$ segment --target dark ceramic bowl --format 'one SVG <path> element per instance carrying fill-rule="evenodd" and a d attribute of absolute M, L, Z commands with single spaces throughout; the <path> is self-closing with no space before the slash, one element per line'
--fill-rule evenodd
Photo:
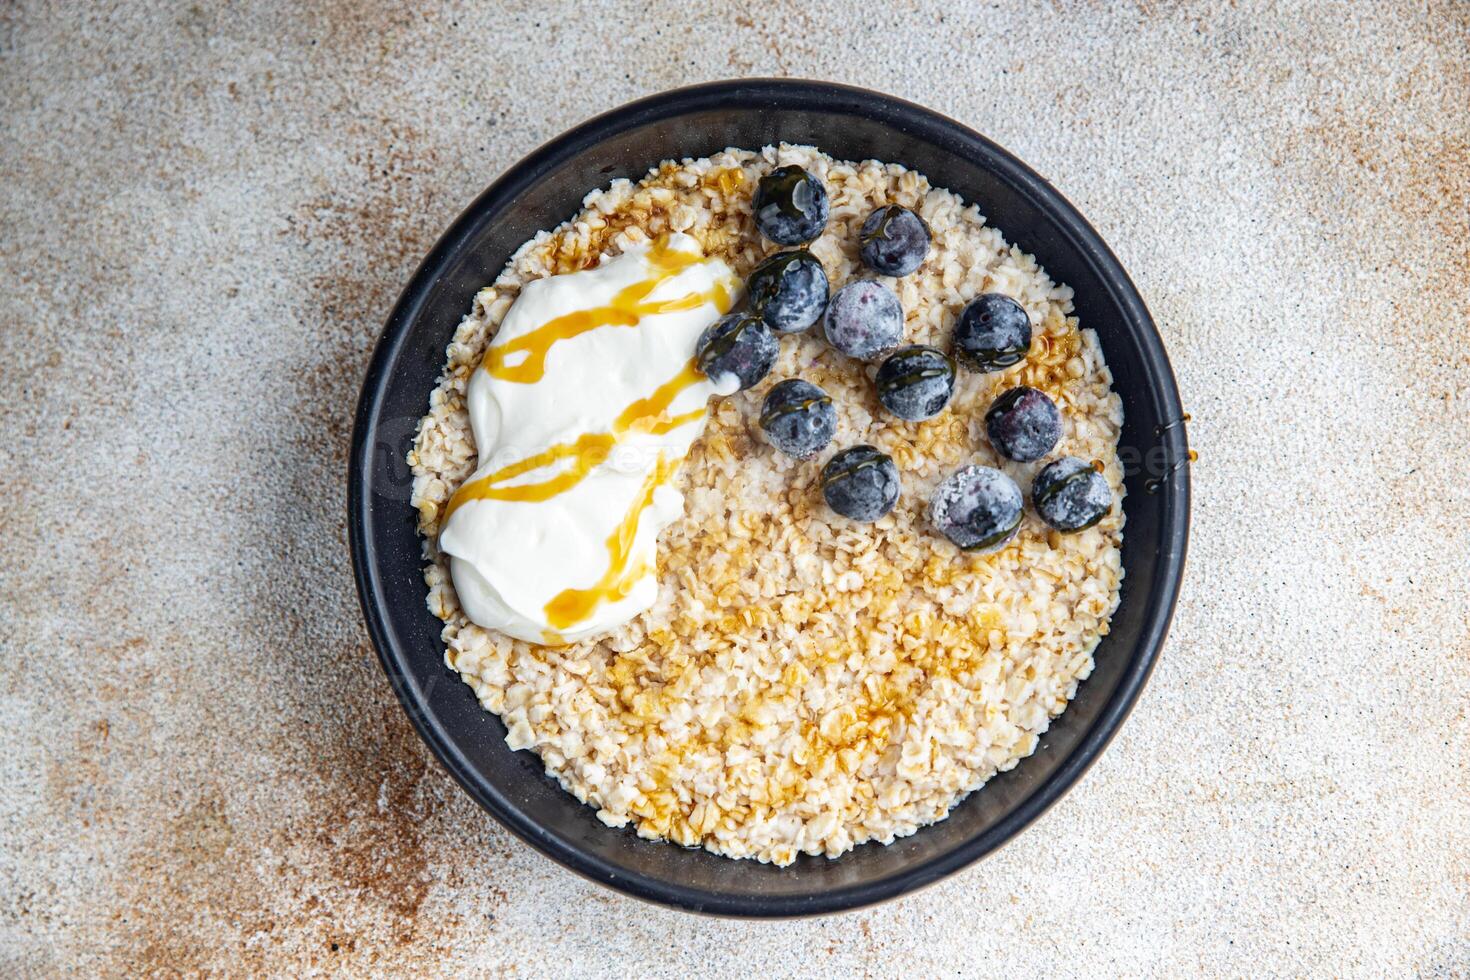
<path fill-rule="evenodd" d="M 423 261 L 389 318 L 370 364 L 357 409 L 350 465 L 349 527 L 355 575 L 368 628 L 390 682 L 420 735 L 465 791 L 509 829 L 559 863 L 595 881 L 643 899 L 708 914 L 772 917 L 825 913 L 875 903 L 920 888 L 985 856 L 1031 823 L 1070 787 L 1102 752 L 1131 709 L 1155 663 L 1176 601 L 1185 556 L 1189 496 L 1186 440 L 1177 388 L 1158 333 L 1135 287 L 1101 238 L 1056 190 L 1006 151 L 956 122 L 916 105 L 860 89 L 807 81 L 753 80 L 700 85 L 646 98 L 593 119 L 548 143 L 512 168 L 470 205 Z M 619 176 L 636 179 L 664 159 L 705 156 L 731 146 L 755 148 L 778 141 L 815 145 L 838 159 L 900 162 L 979 205 L 989 221 L 1075 291 L 1080 323 L 1097 331 L 1126 413 L 1120 452 L 1128 472 L 1123 595 L 1109 634 L 1095 651 L 1096 669 L 1032 755 L 967 798 L 945 820 L 887 846 L 865 844 L 835 860 L 804 856 L 786 869 L 640 839 L 630 830 L 610 829 L 545 775 L 537 755 L 508 749 L 503 725 L 444 664 L 439 622 L 426 609 L 421 554 L 403 458 L 443 363 L 445 346 L 479 288 L 492 281 L 521 242 L 573 215 L 588 192 Z"/>

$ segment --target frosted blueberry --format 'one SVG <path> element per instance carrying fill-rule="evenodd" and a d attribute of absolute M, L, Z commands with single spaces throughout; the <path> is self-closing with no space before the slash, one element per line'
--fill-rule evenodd
<path fill-rule="evenodd" d="M 939 413 L 948 403 L 954 391 L 955 367 L 950 358 L 937 348 L 921 345 L 910 345 L 899 349 L 887 357 L 879 367 L 875 379 L 879 400 L 889 412 L 906 421 L 922 421 Z"/>
<path fill-rule="evenodd" d="M 932 493 L 929 508 L 929 519 L 933 526 L 964 551 L 987 553 L 1000 549 L 1016 534 L 1022 520 L 1023 498 L 1020 490 L 1010 477 L 996 469 L 973 465 L 962 468 L 941 482 Z"/>
<path fill-rule="evenodd" d="M 740 390 L 747 389 L 762 380 L 773 368 L 779 354 L 779 343 L 761 319 L 748 313 L 733 313 L 723 317 L 704 331 L 696 344 L 696 363 L 701 372 L 717 383 L 728 376 L 736 378 Z"/>
<path fill-rule="evenodd" d="M 770 256 L 756 267 L 747 279 L 747 293 L 750 310 L 760 315 L 771 329 L 781 332 L 797 332 L 806 330 L 821 317 L 829 298 L 829 282 L 821 262 L 803 248 Z"/>
<path fill-rule="evenodd" d="M 852 357 L 863 360 L 875 359 L 897 347 L 903 341 L 904 315 L 898 296 L 887 286 L 872 280 L 860 280 L 851 282 L 839 289 L 828 304 L 824 321 L 824 332 L 829 343 L 838 350 Z"/>
<path fill-rule="evenodd" d="M 759 424 L 769 440 L 779 451 L 798 459 L 806 459 L 821 451 L 830 443 L 836 428 L 836 413 L 830 397 L 820 387 L 800 379 L 788 379 L 777 384 L 768 392 L 763 403 Z"/>
<path fill-rule="evenodd" d="M 909 209 L 894 204 L 874 209 L 863 223 L 860 232 L 860 256 L 865 265 L 882 275 L 900 277 L 913 272 L 921 266 L 928 254 L 931 239 L 930 230 L 921 217 Z"/>
<path fill-rule="evenodd" d="M 988 293 L 977 296 L 966 305 L 956 323 L 954 334 L 955 357 L 962 365 L 979 372 L 991 372 L 1005 369 L 1021 362 L 1027 355 L 1032 339 L 1032 330 L 1028 314 L 1014 299 L 999 293 Z"/>
<path fill-rule="evenodd" d="M 775 169 L 758 181 L 752 204 L 757 229 L 768 239 L 780 245 L 796 245 L 818 238 L 826 226 L 831 211 L 827 191 L 821 181 L 798 166 L 786 166 Z"/>
<path fill-rule="evenodd" d="M 1034 461 L 1046 455 L 1055 447 L 1061 436 L 1061 415 L 1052 399 L 1039 390 L 1023 385 L 1008 390 L 995 399 L 985 416 L 986 431 L 992 445 L 1003 457 L 1020 462 Z"/>
<path fill-rule="evenodd" d="M 1037 474 L 1032 483 L 1032 500 L 1038 514 L 1048 525 L 1062 532 L 1076 532 L 1094 526 L 1112 509 L 1113 495 L 1106 478 L 1089 463 L 1076 457 L 1067 456 L 1050 463 Z"/>
<path fill-rule="evenodd" d="M 864 522 L 876 521 L 893 509 L 899 496 L 900 482 L 898 470 L 891 457 L 868 445 L 858 445 L 837 453 L 822 467 L 821 482 L 824 497 L 833 511 L 851 519 Z"/>

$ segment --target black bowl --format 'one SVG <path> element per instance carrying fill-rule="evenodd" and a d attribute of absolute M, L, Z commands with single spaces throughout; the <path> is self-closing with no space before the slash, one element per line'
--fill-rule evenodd
<path fill-rule="evenodd" d="M 1187 448 L 1178 391 L 1158 333 L 1137 291 L 1102 239 L 1047 182 L 994 143 L 925 108 L 864 90 L 807 81 L 752 80 L 706 84 L 653 96 L 604 114 L 551 141 L 515 166 L 470 205 L 423 261 L 389 318 L 369 367 L 357 409 L 350 465 L 349 519 L 352 559 L 367 626 L 393 688 L 425 742 L 465 790 L 508 828 L 559 863 L 596 881 L 646 900 L 710 914 L 775 917 L 824 913 L 875 903 L 925 886 L 991 852 L 1028 825 L 1068 789 L 1100 754 L 1129 712 L 1154 665 L 1176 601 L 1185 556 L 1188 518 Z M 426 609 L 420 545 L 403 458 L 443 363 L 445 346 L 479 288 L 492 281 L 521 242 L 574 214 L 585 194 L 617 177 L 637 178 L 664 159 L 705 156 L 731 146 L 755 148 L 778 141 L 816 145 L 836 158 L 900 162 L 979 205 L 990 222 L 1074 290 L 1081 324 L 1097 330 L 1126 412 L 1120 451 L 1127 473 L 1124 591 L 1109 634 L 1096 650 L 1096 669 L 1032 755 L 967 798 L 945 820 L 887 846 L 865 844 L 835 860 L 804 856 L 786 869 L 638 839 L 631 830 L 611 830 L 546 775 L 537 756 L 507 748 L 504 727 L 444 665 L 439 622 Z"/>

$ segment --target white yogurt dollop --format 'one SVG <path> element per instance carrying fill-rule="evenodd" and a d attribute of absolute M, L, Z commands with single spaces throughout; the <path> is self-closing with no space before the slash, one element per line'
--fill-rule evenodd
<path fill-rule="evenodd" d="M 731 393 L 733 385 L 716 385 L 693 369 L 692 357 L 699 334 L 730 307 L 738 282 L 723 260 L 703 258 L 698 242 L 678 232 L 653 245 L 636 248 L 593 269 L 534 281 L 523 287 L 468 386 L 467 404 L 479 459 L 477 470 L 451 500 L 438 545 L 451 559 L 451 573 L 463 610 L 476 624 L 536 643 L 570 641 L 608 631 L 648 609 L 657 596 L 656 538 L 683 510 L 683 497 L 668 481 L 703 429 L 710 395 Z"/>

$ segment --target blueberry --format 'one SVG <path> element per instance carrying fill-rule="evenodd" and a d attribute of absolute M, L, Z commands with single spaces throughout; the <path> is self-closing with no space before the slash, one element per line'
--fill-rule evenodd
<path fill-rule="evenodd" d="M 829 344 L 852 357 L 865 360 L 875 359 L 897 347 L 903 340 L 904 318 L 901 302 L 891 288 L 872 280 L 859 280 L 846 284 L 834 294 L 827 308 L 824 321 L 824 331 Z"/>
<path fill-rule="evenodd" d="M 750 309 L 761 316 L 771 329 L 781 332 L 803 332 L 819 319 L 828 303 L 829 282 L 821 262 L 804 249 L 774 254 L 761 262 L 747 278 L 747 293 Z"/>
<path fill-rule="evenodd" d="M 879 400 L 889 412 L 907 421 L 922 421 L 939 413 L 949 402 L 955 387 L 955 366 L 949 357 L 936 348 L 922 345 L 910 345 L 896 350 L 879 367 L 875 379 Z"/>
<path fill-rule="evenodd" d="M 813 240 L 821 234 L 828 222 L 830 205 L 826 190 L 821 181 L 798 166 L 788 166 L 775 169 L 759 180 L 752 203 L 757 229 L 768 239 L 780 245 L 795 245 Z"/>
<path fill-rule="evenodd" d="M 928 226 L 919 215 L 909 209 L 894 205 L 876 208 L 865 220 L 860 231 L 860 257 L 867 266 L 882 275 L 903 276 L 913 272 L 921 266 L 928 254 L 931 238 Z"/>
<path fill-rule="evenodd" d="M 733 376 L 738 382 L 739 390 L 747 389 L 761 381 L 772 369 L 779 354 L 779 342 L 761 319 L 748 313 L 733 313 L 723 317 L 704 331 L 696 345 L 696 361 L 700 371 L 719 384 L 724 376 Z"/>
<path fill-rule="evenodd" d="M 836 413 L 830 397 L 820 387 L 800 379 L 788 379 L 777 384 L 766 394 L 760 417 L 760 425 L 770 442 L 780 451 L 797 459 L 806 459 L 821 451 L 830 443 L 836 429 Z"/>
<path fill-rule="evenodd" d="M 985 420 L 987 434 L 996 451 L 1007 458 L 1020 462 L 1028 462 L 1041 458 L 1054 448 L 1061 436 L 1061 415 L 1052 399 L 1039 390 L 1024 385 L 1007 390 L 993 402 L 986 414 Z"/>
<path fill-rule="evenodd" d="M 955 356 L 965 366 L 978 372 L 993 372 L 1013 366 L 1023 360 L 1030 348 L 1032 332 L 1029 316 L 1021 305 L 1010 297 L 997 293 L 987 293 L 976 297 L 966 305 L 957 321 L 954 334 Z"/>
<path fill-rule="evenodd" d="M 1098 523 L 1111 510 L 1113 503 L 1112 491 L 1105 477 L 1089 463 L 1076 457 L 1067 456 L 1048 464 L 1034 478 L 1032 486 L 1032 500 L 1038 514 L 1049 526 L 1064 532 L 1081 531 Z"/>
<path fill-rule="evenodd" d="M 987 553 L 998 550 L 1015 535 L 1021 524 L 1023 505 L 1022 493 L 1013 480 L 1001 471 L 992 468 L 972 465 L 962 468 L 941 482 L 932 493 L 929 508 L 930 522 L 950 540 L 965 551 Z"/>
<path fill-rule="evenodd" d="M 837 453 L 824 466 L 821 475 L 822 490 L 827 503 L 837 514 L 862 522 L 876 521 L 893 509 L 899 495 L 900 485 L 898 470 L 891 457 L 868 445 L 858 445 Z"/>

